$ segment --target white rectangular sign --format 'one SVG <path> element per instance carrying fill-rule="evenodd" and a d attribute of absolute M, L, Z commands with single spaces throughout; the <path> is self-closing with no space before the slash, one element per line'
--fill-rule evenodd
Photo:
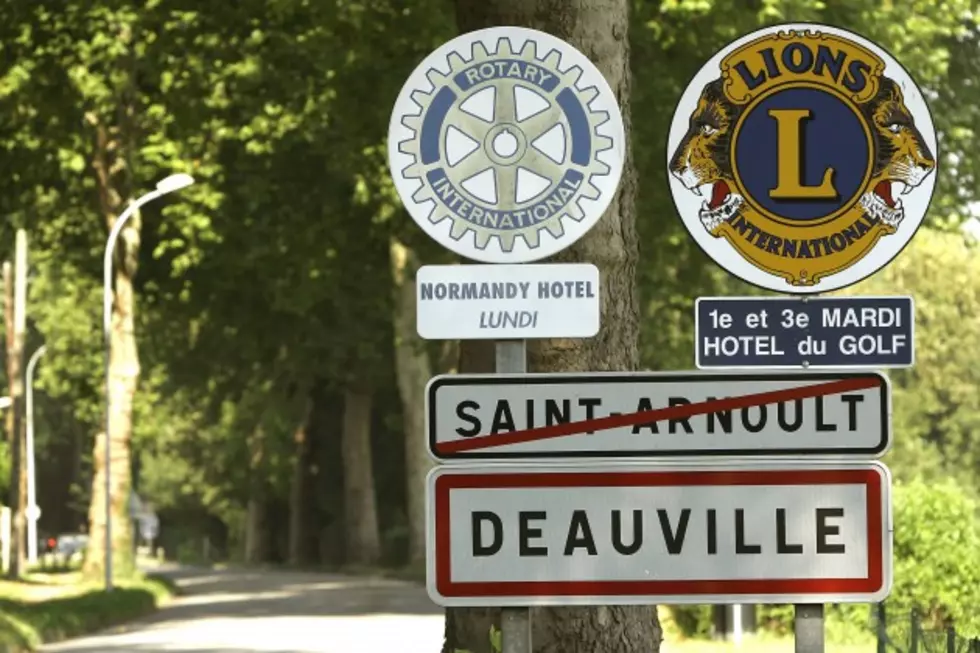
<path fill-rule="evenodd" d="M 513 264 L 482 265 L 466 265 L 424 266 L 418 270 L 416 280 L 417 302 L 417 331 L 423 339 L 498 339 L 577 338 L 592 337 L 599 332 L 599 269 L 593 264 Z"/>
<path fill-rule="evenodd" d="M 886 376 L 876 372 L 777 372 L 771 373 L 671 372 L 655 373 L 522 374 L 512 375 L 447 375 L 434 377 L 427 386 L 426 415 L 430 455 L 445 461 L 468 459 L 687 456 L 786 456 L 833 455 L 871 458 L 883 455 L 890 446 L 890 388 Z"/>
<path fill-rule="evenodd" d="M 875 602 L 884 600 L 891 587 L 892 538 L 889 469 L 877 462 L 793 464 L 764 463 L 663 465 L 613 462 L 602 464 L 455 466 L 438 467 L 429 474 L 427 489 L 427 589 L 432 600 L 442 606 L 484 606 L 709 603 L 808 603 Z"/>

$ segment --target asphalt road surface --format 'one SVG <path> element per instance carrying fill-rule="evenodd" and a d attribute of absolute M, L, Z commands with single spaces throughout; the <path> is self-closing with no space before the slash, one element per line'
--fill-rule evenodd
<path fill-rule="evenodd" d="M 107 633 L 41 648 L 42 652 L 103 653 L 176 652 L 197 653 L 439 653 L 443 638 L 443 612 L 428 599 L 423 587 L 399 581 L 300 572 L 184 569 L 167 572 L 180 586 L 182 595 L 152 616 Z"/>

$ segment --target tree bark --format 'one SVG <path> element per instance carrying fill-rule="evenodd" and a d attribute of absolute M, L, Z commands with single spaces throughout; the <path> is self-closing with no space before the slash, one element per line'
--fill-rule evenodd
<path fill-rule="evenodd" d="M 638 256 L 635 220 L 635 174 L 629 150 L 619 193 L 599 223 L 576 244 L 553 257 L 554 261 L 594 263 L 601 271 L 602 330 L 595 338 L 531 341 L 529 348 L 529 367 L 533 372 L 635 370 L 639 364 L 638 342 L 639 316 L 635 271 Z M 628 31 L 628 0 L 457 0 L 457 22 L 462 32 L 498 25 L 524 26 L 547 32 L 572 44 L 592 60 L 605 77 L 621 105 L 628 140 L 630 135 L 630 81 Z M 601 606 L 597 607 L 545 608 L 532 610 L 534 653 L 657 653 L 662 637 L 655 607 Z M 449 610 L 447 614 L 445 653 L 464 648 L 476 653 L 488 651 L 488 624 L 499 617 L 491 610 Z M 493 351 L 486 343 L 463 343 L 461 367 L 462 372 L 488 371 Z"/>
<path fill-rule="evenodd" d="M 294 434 L 295 456 L 294 468 L 291 483 L 290 492 L 288 562 L 292 565 L 302 565 L 309 562 L 309 526 L 310 520 L 309 499 L 311 480 L 311 451 L 309 433 L 310 421 L 312 410 L 309 402 Z"/>
<path fill-rule="evenodd" d="M 425 528 L 425 478 L 432 466 L 427 451 L 425 424 L 425 388 L 432 375 L 432 368 L 425 341 L 418 336 L 416 322 L 416 299 L 415 276 L 420 266 L 415 252 L 393 238 L 390 248 L 390 253 L 394 285 L 394 344 L 397 381 L 402 405 L 406 472 L 406 510 L 409 532 L 408 563 L 419 565 L 424 564 L 426 557 Z"/>
<path fill-rule="evenodd" d="M 344 484 L 344 514 L 347 562 L 371 566 L 380 560 L 381 552 L 372 464 L 372 455 L 370 438 L 372 397 L 370 393 L 362 389 L 350 388 L 345 391 L 342 439 L 342 452 Z"/>

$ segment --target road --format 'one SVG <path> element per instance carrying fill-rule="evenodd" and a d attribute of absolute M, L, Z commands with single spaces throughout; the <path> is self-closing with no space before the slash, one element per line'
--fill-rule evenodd
<path fill-rule="evenodd" d="M 443 637 L 443 613 L 428 598 L 423 587 L 399 581 L 300 572 L 186 569 L 167 572 L 181 588 L 181 596 L 152 616 L 108 633 L 41 648 L 46 653 L 128 653 L 161 651 L 191 653 L 439 653 Z"/>

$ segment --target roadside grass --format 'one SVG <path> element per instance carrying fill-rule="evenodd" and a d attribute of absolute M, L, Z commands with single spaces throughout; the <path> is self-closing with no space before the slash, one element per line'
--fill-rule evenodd
<path fill-rule="evenodd" d="M 4 653 L 20 653 L 34 650 L 43 644 L 91 633 L 149 614 L 176 592 L 174 585 L 165 578 L 145 576 L 128 581 L 119 581 L 112 592 L 106 593 L 99 583 L 85 583 L 78 571 L 61 573 L 30 573 L 20 582 L 0 581 L 0 650 Z"/>
<path fill-rule="evenodd" d="M 661 653 L 793 653 L 795 648 L 793 638 L 765 638 L 745 637 L 739 647 L 732 642 L 690 639 L 678 641 L 665 640 L 661 646 Z M 828 653 L 873 653 L 877 649 L 873 643 L 859 644 L 837 644 L 827 641 L 824 649 Z"/>

